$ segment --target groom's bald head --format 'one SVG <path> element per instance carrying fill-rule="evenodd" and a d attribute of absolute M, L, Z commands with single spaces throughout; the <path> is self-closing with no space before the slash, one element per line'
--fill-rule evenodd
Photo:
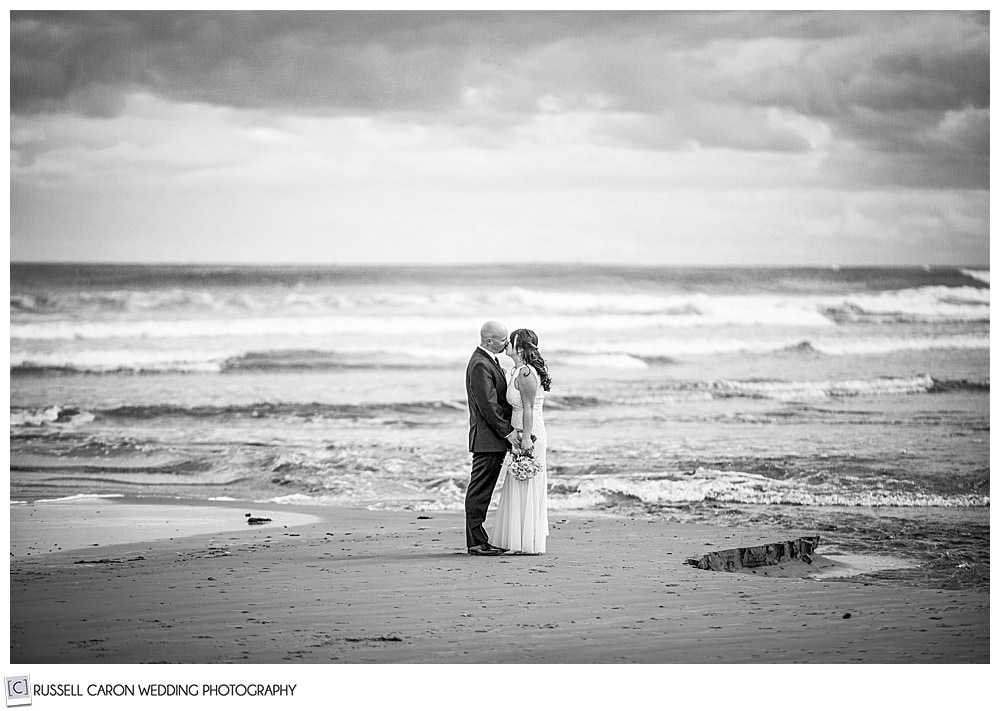
<path fill-rule="evenodd" d="M 508 334 L 507 328 L 502 324 L 496 321 L 491 320 L 484 323 L 481 328 L 480 333 L 481 341 L 480 345 L 491 352 L 496 353 L 500 352 L 505 346 L 507 340 Z"/>

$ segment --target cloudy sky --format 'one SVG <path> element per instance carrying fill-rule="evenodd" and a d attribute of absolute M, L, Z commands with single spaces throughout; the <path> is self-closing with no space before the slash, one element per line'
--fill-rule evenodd
<path fill-rule="evenodd" d="M 989 19 L 986 13 L 640 12 L 367 13 L 17 12 L 11 14 L 11 260 L 392 263 L 538 261 L 692 264 L 986 264 L 989 259 Z"/>

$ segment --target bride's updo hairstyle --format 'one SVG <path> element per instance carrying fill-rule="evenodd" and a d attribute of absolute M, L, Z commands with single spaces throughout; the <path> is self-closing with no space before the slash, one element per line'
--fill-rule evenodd
<path fill-rule="evenodd" d="M 528 329 L 517 329 L 508 336 L 515 351 L 521 351 L 525 362 L 533 367 L 538 372 L 542 388 L 546 391 L 550 390 L 552 380 L 548 372 L 548 366 L 538 350 L 538 337 L 534 332 Z"/>

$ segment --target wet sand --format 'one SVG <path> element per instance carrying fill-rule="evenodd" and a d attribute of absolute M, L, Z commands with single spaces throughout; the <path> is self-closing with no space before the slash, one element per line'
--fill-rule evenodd
<path fill-rule="evenodd" d="M 669 523 L 640 516 L 625 519 L 556 511 L 545 556 L 470 557 L 464 551 L 464 522 L 461 513 L 392 512 L 219 502 L 92 501 L 70 508 L 51 504 L 11 507 L 12 553 L 10 569 L 11 663 L 253 663 L 258 664 L 329 663 L 989 663 L 989 593 L 924 589 L 892 581 L 844 576 L 906 562 L 824 554 L 821 542 L 814 564 L 795 563 L 732 573 L 701 570 L 684 563 L 688 556 L 813 533 L 809 531 L 754 530 Z M 246 525 L 246 512 L 273 519 L 260 527 Z"/>

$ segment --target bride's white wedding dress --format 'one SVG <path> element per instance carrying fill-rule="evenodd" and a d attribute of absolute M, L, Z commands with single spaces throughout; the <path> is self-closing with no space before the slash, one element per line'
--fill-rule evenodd
<path fill-rule="evenodd" d="M 515 552 L 534 554 L 544 553 L 548 533 L 546 451 L 546 432 L 543 416 L 544 390 L 539 386 L 533 405 L 533 423 L 532 434 L 537 438 L 534 444 L 534 456 L 541 465 L 541 471 L 532 478 L 522 481 L 506 474 L 512 454 L 508 453 L 501 472 L 503 482 L 498 506 L 489 538 L 491 544 Z M 510 423 L 517 429 L 523 429 L 524 410 L 520 392 L 515 386 L 516 367 L 507 372 L 507 401 L 514 407 Z M 534 368 L 528 366 L 537 379 L 538 375 Z"/>

